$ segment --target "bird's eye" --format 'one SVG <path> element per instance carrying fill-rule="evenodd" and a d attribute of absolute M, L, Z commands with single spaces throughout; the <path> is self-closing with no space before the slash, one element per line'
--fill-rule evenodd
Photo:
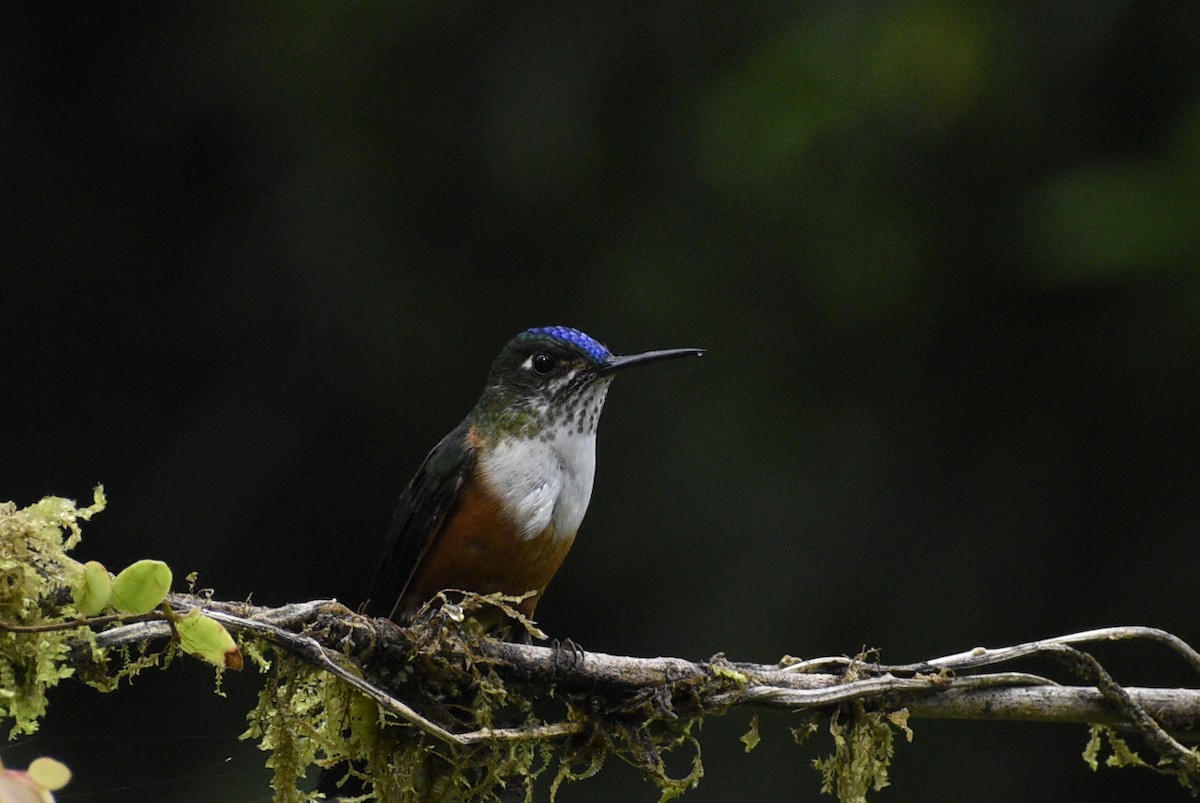
<path fill-rule="evenodd" d="M 538 375 L 545 376 L 549 375 L 555 367 L 555 360 L 551 355 L 545 352 L 538 352 L 532 356 L 531 364 L 533 369 Z"/>

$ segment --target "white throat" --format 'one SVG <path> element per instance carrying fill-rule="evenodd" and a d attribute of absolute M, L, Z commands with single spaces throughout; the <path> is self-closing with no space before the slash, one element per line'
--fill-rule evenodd
<path fill-rule="evenodd" d="M 479 457 L 484 477 L 503 500 L 507 509 L 512 512 L 523 537 L 528 539 L 539 535 L 552 525 L 555 538 L 573 538 L 583 519 L 590 501 L 595 471 L 595 428 L 585 429 L 582 434 L 572 429 L 549 427 L 545 433 L 528 438 L 505 437 Z"/>

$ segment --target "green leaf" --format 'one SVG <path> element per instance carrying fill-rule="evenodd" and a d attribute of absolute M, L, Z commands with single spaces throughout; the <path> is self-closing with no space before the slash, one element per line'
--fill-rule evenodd
<path fill-rule="evenodd" d="M 112 579 L 105 567 L 97 561 L 89 561 L 84 564 L 73 589 L 74 603 L 80 614 L 85 617 L 96 616 L 108 606 L 112 596 Z"/>
<path fill-rule="evenodd" d="M 142 560 L 136 562 L 120 572 L 113 583 L 112 590 L 112 604 L 119 611 L 134 614 L 142 614 L 152 610 L 161 603 L 170 589 L 172 578 L 171 569 L 162 561 Z"/>
<path fill-rule="evenodd" d="M 182 649 L 190 655 L 220 667 L 241 670 L 243 666 L 242 655 L 233 638 L 222 624 L 208 616 L 202 614 L 199 608 L 193 608 L 187 615 L 177 620 L 175 624 Z"/>

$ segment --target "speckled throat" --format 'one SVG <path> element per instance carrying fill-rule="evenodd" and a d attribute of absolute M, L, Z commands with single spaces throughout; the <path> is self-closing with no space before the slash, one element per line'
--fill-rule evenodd
<path fill-rule="evenodd" d="M 567 395 L 560 403 L 553 395 L 547 402 L 530 405 L 526 412 L 534 418 L 519 430 L 500 433 L 480 455 L 479 467 L 486 482 L 499 497 L 526 539 L 547 535 L 555 539 L 573 539 L 583 519 L 590 501 L 596 465 L 595 451 L 596 429 L 611 378 L 593 376 L 589 382 L 573 390 L 565 387 L 559 391 Z"/>
<path fill-rule="evenodd" d="M 528 396 L 522 397 L 500 387 L 488 388 L 469 417 L 486 441 L 495 442 L 510 437 L 551 439 L 566 434 L 594 434 L 613 377 L 582 369 L 572 371 Z"/>

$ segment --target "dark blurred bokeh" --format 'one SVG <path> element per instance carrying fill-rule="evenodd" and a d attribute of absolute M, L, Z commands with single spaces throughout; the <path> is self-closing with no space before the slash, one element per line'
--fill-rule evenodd
<path fill-rule="evenodd" d="M 510 335 L 534 324 L 573 324 L 621 351 L 702 345 L 709 355 L 620 378 L 609 399 L 592 508 L 577 544 L 539 611 L 544 629 L 600 651 L 766 661 L 877 648 L 895 662 L 1111 624 L 1153 624 L 1200 642 L 1195 590 L 1200 472 L 1200 4 L 1144 2 L 1001 3 L 939 0 L 896 4 L 570 3 L 526 8 L 491 4 L 7 4 L 0 13 L 4 379 L 0 497 L 27 504 L 48 493 L 84 499 L 103 481 L 111 508 L 87 527 L 82 553 L 116 567 L 139 557 L 161 557 L 226 597 L 278 603 L 335 595 L 353 604 L 373 569 L 396 495 L 427 451 L 473 404 L 492 356 Z M 64 689 L 40 736 L 5 748 L 5 762 L 52 753 L 77 771 L 64 800 L 268 800 L 262 753 L 235 738 L 257 682 L 253 672 L 225 679 L 229 700 L 211 695 L 210 671 L 186 661 L 106 698 Z M 915 722 L 916 743 L 899 746 L 887 800 L 1129 800 L 1179 796 L 1174 783 L 1145 772 L 1085 769 L 1083 727 Z M 749 713 L 735 712 L 703 728 L 707 775 L 691 801 L 820 799 L 810 760 L 830 746 L 827 737 L 796 749 L 781 714 L 764 718 L 764 745 L 747 757 L 738 741 Z M 1102 652 L 1121 682 L 1196 685 L 1171 656 L 1147 646 Z M 632 770 L 618 766 L 562 791 L 560 801 L 656 800 Z"/>

